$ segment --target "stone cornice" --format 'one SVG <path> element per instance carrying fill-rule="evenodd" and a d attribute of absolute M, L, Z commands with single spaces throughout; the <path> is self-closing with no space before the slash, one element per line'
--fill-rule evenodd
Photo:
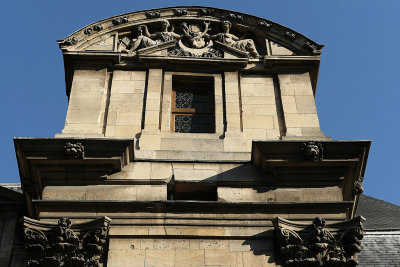
<path fill-rule="evenodd" d="M 179 6 L 177 7 L 168 7 L 128 13 L 112 17 L 95 22 L 84 27 L 63 39 L 58 41 L 59 45 L 62 50 L 79 50 L 92 40 L 108 33 L 129 31 L 135 26 L 145 24 L 153 23 L 162 19 L 169 19 L 171 22 L 189 20 L 206 20 L 212 22 L 218 22 L 224 20 L 230 20 L 234 25 L 252 30 L 275 42 L 282 44 L 300 55 L 319 55 L 323 46 L 301 34 L 293 30 L 268 20 L 239 12 L 215 8 L 195 6 Z"/>

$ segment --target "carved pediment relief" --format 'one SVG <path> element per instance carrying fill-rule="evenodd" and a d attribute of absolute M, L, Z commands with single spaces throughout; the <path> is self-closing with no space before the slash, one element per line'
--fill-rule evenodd
<path fill-rule="evenodd" d="M 320 53 L 321 46 L 297 32 L 267 20 L 244 14 L 213 8 L 189 7 L 169 8 L 130 13 L 96 22 L 74 33 L 63 40 L 59 41 L 60 47 L 63 51 L 104 51 L 124 54 L 128 56 L 135 55 L 142 49 L 151 47 L 155 50 L 161 51 L 165 48 L 162 44 L 176 40 L 175 46 L 167 48 L 164 56 L 207 57 L 229 57 L 244 57 L 255 58 L 266 55 L 315 55 Z"/>

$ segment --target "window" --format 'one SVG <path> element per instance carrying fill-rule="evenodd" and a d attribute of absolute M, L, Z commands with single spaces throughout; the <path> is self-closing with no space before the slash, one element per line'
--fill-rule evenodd
<path fill-rule="evenodd" d="M 215 133 L 215 116 L 214 93 L 214 81 L 213 77 L 200 76 L 198 77 L 194 76 L 174 75 L 172 79 L 172 94 L 171 131 L 182 133 Z"/>

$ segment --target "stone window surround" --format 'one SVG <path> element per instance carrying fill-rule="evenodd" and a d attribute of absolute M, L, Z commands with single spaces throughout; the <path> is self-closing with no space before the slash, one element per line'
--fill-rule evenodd
<path fill-rule="evenodd" d="M 176 137 L 207 138 L 218 139 L 224 133 L 223 112 L 222 74 L 197 73 L 191 72 L 172 72 L 168 71 L 163 74 L 162 102 L 161 115 L 161 133 L 163 137 Z M 190 133 L 179 133 L 171 132 L 170 126 L 171 124 L 172 93 L 172 79 L 173 75 L 188 76 L 199 76 L 214 77 L 214 87 L 215 119 L 215 133 L 198 133 L 194 134 Z"/>

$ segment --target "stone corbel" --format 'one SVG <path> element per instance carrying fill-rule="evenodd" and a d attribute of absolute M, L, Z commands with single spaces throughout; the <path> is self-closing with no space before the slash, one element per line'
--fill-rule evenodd
<path fill-rule="evenodd" d="M 358 263 L 356 254 L 361 251 L 361 240 L 363 237 L 363 222 L 366 220 L 360 216 L 345 222 L 327 225 L 324 219 L 318 217 L 314 219 L 311 225 L 301 224 L 287 220 L 278 217 L 273 220 L 275 231 L 277 255 L 280 262 L 283 266 L 356 266 Z"/>
<path fill-rule="evenodd" d="M 111 220 L 107 217 L 103 217 L 89 222 L 77 224 L 72 224 L 68 218 L 60 218 L 57 224 L 39 221 L 25 217 L 22 218 L 23 223 L 25 240 L 25 247 L 27 254 L 27 267 L 33 267 L 46 266 L 53 267 L 63 266 L 68 267 L 102 267 L 105 260 L 103 256 L 106 255 L 109 227 Z"/>

